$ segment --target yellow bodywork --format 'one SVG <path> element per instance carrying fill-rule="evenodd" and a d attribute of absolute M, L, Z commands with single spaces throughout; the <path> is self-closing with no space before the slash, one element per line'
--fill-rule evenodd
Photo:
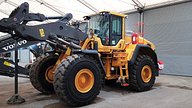
<path fill-rule="evenodd" d="M 93 36 L 93 38 L 87 38 L 82 47 L 82 50 L 85 50 L 90 47 L 87 46 L 91 46 L 93 49 L 94 42 L 97 42 L 98 44 L 98 51 L 100 54 L 101 55 L 107 55 L 104 57 L 102 57 L 102 61 L 103 60 L 106 73 L 106 79 L 117 79 L 119 76 L 119 74 L 122 79 L 127 78 L 127 80 L 129 76 L 128 71 L 128 61 L 130 61 L 132 57 L 134 52 L 137 45 L 138 44 L 132 44 L 131 40 L 131 36 L 126 36 L 124 35 L 122 39 L 120 39 L 116 46 L 106 46 L 102 45 L 101 40 L 101 39 L 96 36 Z M 141 37 L 137 37 L 139 38 L 139 44 L 144 44 L 149 45 L 149 43 L 151 47 L 154 51 L 155 47 L 154 44 L 153 44 L 147 40 Z M 117 68 L 119 68 L 119 72 L 121 73 L 111 74 L 111 69 L 112 67 Z M 124 71 L 125 75 L 123 73 Z"/>

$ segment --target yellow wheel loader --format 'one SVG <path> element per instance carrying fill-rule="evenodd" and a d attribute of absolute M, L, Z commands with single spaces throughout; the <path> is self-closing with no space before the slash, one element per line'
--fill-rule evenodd
<path fill-rule="evenodd" d="M 76 106 L 88 104 L 92 100 L 98 95 L 102 84 L 104 80 L 108 80 L 113 82 L 117 80 L 124 86 L 130 85 L 134 90 L 139 91 L 145 91 L 151 89 L 155 81 L 155 76 L 158 76 L 158 72 L 157 57 L 156 53 L 154 52 L 155 48 L 154 44 L 134 33 L 132 36 L 127 36 L 125 33 L 125 15 L 120 14 L 111 12 L 102 12 L 97 14 L 89 16 L 85 16 L 88 21 L 88 37 L 85 41 L 81 42 L 81 49 L 73 52 L 69 51 L 71 53 L 65 53 L 66 58 L 64 57 L 59 64 L 55 70 L 54 84 L 54 88 L 57 95 L 66 101 L 70 104 Z"/>

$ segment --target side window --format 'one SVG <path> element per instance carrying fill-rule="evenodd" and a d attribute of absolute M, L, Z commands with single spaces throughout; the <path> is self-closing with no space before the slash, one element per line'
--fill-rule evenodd
<path fill-rule="evenodd" d="M 105 21 L 102 26 L 100 32 L 100 37 L 103 45 L 109 45 L 109 21 Z"/>
<path fill-rule="evenodd" d="M 122 37 L 122 18 L 117 16 L 112 16 L 111 21 L 112 19 L 111 33 L 111 45 L 116 45 Z"/>

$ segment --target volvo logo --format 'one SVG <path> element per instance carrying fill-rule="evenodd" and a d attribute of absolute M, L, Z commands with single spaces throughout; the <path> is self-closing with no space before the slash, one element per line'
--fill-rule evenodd
<path fill-rule="evenodd" d="M 15 43 L 13 44 L 11 44 L 4 47 L 2 49 L 6 51 L 11 50 L 15 48 Z M 23 41 L 19 41 L 17 45 L 19 46 L 27 44 L 27 40 L 21 40 Z"/>

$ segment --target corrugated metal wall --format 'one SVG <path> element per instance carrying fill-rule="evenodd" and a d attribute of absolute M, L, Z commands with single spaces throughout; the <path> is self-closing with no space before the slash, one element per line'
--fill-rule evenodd
<path fill-rule="evenodd" d="M 165 62 L 165 66 L 164 73 L 171 74 L 192 76 L 192 23 L 192 2 L 187 2 L 189 3 L 185 3 L 154 9 L 145 11 L 144 14 L 144 37 L 155 43 L 157 47 L 156 51 L 158 55 L 158 57 L 164 61 Z M 138 17 L 138 13 L 134 13 L 129 15 L 128 20 L 126 25 L 128 26 L 132 26 L 138 22 L 134 20 L 139 18 Z M 130 27 L 127 29 L 131 29 L 134 30 L 134 27 Z M 134 21 L 132 22 L 130 24 L 130 21 Z"/>
<path fill-rule="evenodd" d="M 139 22 L 140 16 L 139 18 L 139 13 L 136 13 L 132 14 L 128 14 L 128 19 L 127 17 L 125 27 L 126 31 L 140 32 L 139 31 Z"/>

